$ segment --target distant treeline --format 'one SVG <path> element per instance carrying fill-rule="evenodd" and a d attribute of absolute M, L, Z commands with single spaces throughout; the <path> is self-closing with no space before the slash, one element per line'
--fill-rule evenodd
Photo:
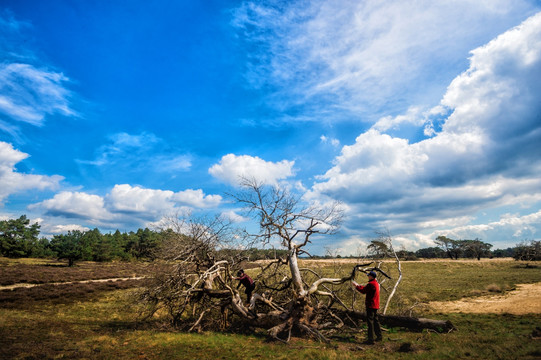
<path fill-rule="evenodd" d="M 517 260 L 524 260 L 528 261 L 537 260 L 541 260 L 541 241 L 534 240 L 521 242 L 513 248 L 490 250 L 492 245 L 478 239 L 470 240 L 456 240 L 448 238 L 444 236 L 439 236 L 434 240 L 437 246 L 433 247 L 423 248 L 416 251 L 412 251 L 404 250 L 396 251 L 396 255 L 402 260 L 415 260 L 419 258 L 428 259 L 442 259 L 475 258 L 479 260 L 482 258 L 498 258 L 511 257 Z M 394 255 L 389 247 L 387 242 L 379 240 L 372 240 L 367 247 L 367 254 L 361 257 L 380 259 L 394 257 Z M 336 256 L 329 255 L 327 256 L 317 256 L 313 258 L 332 258 Z M 344 258 L 355 258 L 360 257 L 352 255 Z M 335 257 L 341 257 L 340 255 Z"/>
<path fill-rule="evenodd" d="M 40 227 L 38 223 L 32 224 L 24 215 L 17 219 L 0 221 L 0 252 L 2 256 L 15 258 L 20 257 L 31 257 L 67 259 L 72 264 L 75 260 L 100 261 L 144 259 L 152 259 L 153 252 L 163 239 L 165 233 L 153 231 L 147 228 L 138 230 L 134 232 L 123 232 L 117 231 L 113 233 L 103 234 L 97 229 L 85 231 L 73 230 L 64 234 L 54 235 L 50 240 L 44 237 L 39 238 Z"/>
<path fill-rule="evenodd" d="M 404 260 L 431 259 L 440 259 L 451 258 L 445 251 L 438 247 L 427 247 L 429 248 L 424 248 L 414 251 L 401 250 L 396 252 L 399 259 Z M 498 249 L 488 252 L 484 257 L 495 258 L 514 257 L 516 252 L 516 248 L 509 248 L 505 249 Z M 317 259 L 345 258 L 359 258 L 358 255 L 341 256 L 341 255 L 334 256 L 328 255 L 323 256 L 312 256 L 312 258 Z M 381 259 L 391 257 L 391 254 L 381 254 L 374 256 L 375 255 L 370 253 L 365 256 L 359 256 L 361 257 Z M 461 254 L 460 258 L 476 258 L 473 253 L 466 252 Z M 453 256 L 452 259 L 456 259 Z"/>
<path fill-rule="evenodd" d="M 102 262 L 116 260 L 128 261 L 133 260 L 154 260 L 156 251 L 167 237 L 171 235 L 172 230 L 156 231 L 147 228 L 123 233 L 118 230 L 113 233 L 102 234 L 98 228 L 86 231 L 73 230 L 63 234 L 55 235 L 50 239 L 43 237 L 39 238 L 40 225 L 36 223 L 30 225 L 30 221 L 24 214 L 20 218 L 0 221 L 0 255 L 12 258 L 28 257 L 43 258 L 55 258 L 67 260 L 70 265 L 79 260 Z M 250 248 L 242 251 L 241 255 L 250 260 L 266 259 L 287 256 L 287 250 L 281 250 Z M 240 251 L 229 249 L 218 250 L 218 255 L 224 257 L 230 256 L 234 253 L 238 256 Z"/>
<path fill-rule="evenodd" d="M 24 257 L 51 258 L 66 259 L 71 266 L 75 261 L 81 260 L 102 262 L 116 260 L 128 261 L 133 260 L 153 260 L 157 250 L 166 238 L 171 235 L 172 230 L 156 231 L 147 228 L 123 233 L 118 230 L 113 233 L 102 234 L 97 228 L 92 230 L 85 231 L 73 230 L 63 234 L 55 235 L 50 239 L 43 237 L 39 238 L 40 227 L 38 223 L 30 224 L 30 220 L 23 214 L 20 218 L 0 221 L 0 255 L 13 258 Z M 416 251 L 401 250 L 396 253 L 401 259 L 412 260 L 419 258 L 447 258 L 456 259 L 460 257 L 466 258 L 497 257 L 512 257 L 518 260 L 541 260 L 541 241 L 533 240 L 519 244 L 513 248 L 490 250 L 492 246 L 477 239 L 473 240 L 455 240 L 440 236 L 435 241 L 438 246 L 420 249 Z M 248 260 L 270 259 L 287 256 L 287 250 L 281 249 L 265 249 L 251 248 L 242 251 L 242 255 Z M 368 247 L 368 256 L 375 258 L 384 258 L 392 255 L 385 243 L 374 239 Z M 238 256 L 239 250 L 224 249 L 217 252 L 222 256 L 227 257 L 234 253 Z M 315 256 L 312 258 L 330 258 L 334 256 Z"/>

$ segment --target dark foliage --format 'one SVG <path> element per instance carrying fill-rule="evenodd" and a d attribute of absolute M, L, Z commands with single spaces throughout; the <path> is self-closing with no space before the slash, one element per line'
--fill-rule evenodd
<path fill-rule="evenodd" d="M 514 252 L 512 257 L 516 260 L 531 261 L 536 261 L 541 260 L 541 241 L 532 240 L 528 242 L 525 241 L 519 244 L 513 249 Z"/>
<path fill-rule="evenodd" d="M 30 225 L 30 221 L 24 214 L 19 218 L 0 221 L 0 255 L 12 258 L 27 257 L 32 255 L 35 247 L 38 246 L 38 238 L 40 225 L 36 223 Z"/>

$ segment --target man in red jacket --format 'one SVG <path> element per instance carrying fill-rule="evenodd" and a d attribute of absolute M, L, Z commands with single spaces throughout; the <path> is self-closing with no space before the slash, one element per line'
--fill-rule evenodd
<path fill-rule="evenodd" d="M 375 341 L 382 341 L 382 336 L 379 322 L 377 314 L 377 310 L 379 309 L 380 295 L 380 286 L 376 279 L 376 272 L 372 271 L 367 274 L 369 281 L 367 285 L 365 286 L 360 285 L 354 281 L 352 281 L 352 285 L 361 293 L 366 294 L 366 298 L 365 302 L 366 308 L 368 332 L 367 344 L 374 344 L 374 336 L 376 337 Z"/>

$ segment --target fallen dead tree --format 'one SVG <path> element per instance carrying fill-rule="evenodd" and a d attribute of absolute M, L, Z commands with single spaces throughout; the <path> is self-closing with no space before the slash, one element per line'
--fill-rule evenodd
<path fill-rule="evenodd" d="M 167 312 L 173 325 L 188 331 L 227 329 L 232 326 L 242 326 L 245 330 L 257 328 L 266 330 L 271 339 L 288 342 L 292 335 L 311 337 L 321 341 L 328 341 L 333 334 L 346 331 L 358 331 L 364 313 L 358 311 L 354 293 L 350 284 L 357 274 L 377 271 L 391 279 L 381 267 L 381 263 L 365 263 L 338 274 L 331 274 L 325 269 L 304 268 L 299 265 L 299 255 L 307 254 L 304 248 L 310 243 L 312 237 L 335 233 L 342 214 L 337 204 L 315 208 L 300 206 L 299 200 L 284 190 L 262 186 L 252 181 L 243 183 L 245 191 L 234 195 L 235 200 L 246 208 L 248 214 L 259 221 L 260 233 L 248 234 L 234 230 L 230 223 L 219 217 L 200 221 L 188 220 L 176 222 L 171 230 L 159 257 L 171 264 L 168 271 L 157 274 L 150 280 L 139 298 L 145 305 L 145 314 L 149 317 L 159 312 Z M 288 251 L 285 258 L 278 258 L 250 272 L 256 283 L 255 291 L 251 299 L 244 300 L 232 275 L 247 262 L 241 250 L 228 252 L 218 251 L 228 247 L 238 247 L 246 243 L 278 244 Z M 435 320 L 410 318 L 386 315 L 381 318 L 382 324 L 417 330 L 424 329 L 448 331 L 452 329 L 452 324 Z M 395 293 L 398 283 L 395 279 L 390 296 Z"/>
<path fill-rule="evenodd" d="M 422 318 L 402 316 L 392 315 L 379 315 L 379 320 L 382 325 L 388 327 L 397 327 L 406 328 L 413 331 L 421 331 L 426 329 L 435 331 L 441 333 L 446 333 L 457 329 L 449 320 L 438 320 Z M 358 311 L 345 311 L 345 314 L 351 318 L 364 321 L 366 320 L 366 313 Z"/>

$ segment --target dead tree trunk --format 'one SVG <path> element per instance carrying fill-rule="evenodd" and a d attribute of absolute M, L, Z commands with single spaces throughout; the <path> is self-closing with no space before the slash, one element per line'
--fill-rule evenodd
<path fill-rule="evenodd" d="M 367 273 L 373 269 L 387 276 L 378 264 L 369 268 L 368 264 L 355 266 L 351 272 L 330 277 L 311 269 L 300 269 L 298 256 L 302 254 L 312 235 L 332 234 L 337 228 L 341 214 L 336 205 L 326 209 L 299 206 L 299 199 L 292 196 L 285 190 L 264 188 L 253 182 L 247 184 L 248 191 L 235 197 L 238 202 L 246 206 L 249 211 L 260 223 L 260 233 L 251 235 L 254 240 L 266 244 L 278 242 L 288 251 L 286 258 L 273 261 L 258 272 L 252 271 L 256 286 L 248 305 L 243 302 L 232 273 L 241 267 L 240 258 L 233 259 L 221 257 L 219 250 L 225 244 L 237 241 L 238 233 L 230 230 L 229 224 L 218 218 L 202 223 L 187 221 L 178 224 L 165 244 L 163 259 L 168 260 L 171 267 L 169 272 L 158 274 L 151 280 L 141 297 L 149 306 L 148 312 L 152 315 L 162 308 L 167 309 L 174 322 L 189 331 L 206 329 L 217 330 L 227 325 L 227 313 L 235 314 L 238 322 L 250 327 L 266 329 L 271 338 L 287 342 L 293 334 L 312 337 L 320 341 L 328 341 L 330 334 L 349 326 L 356 328 L 359 320 L 367 319 L 365 314 L 355 310 L 354 304 L 348 304 L 342 298 L 351 291 L 349 284 L 358 271 Z M 431 329 L 437 331 L 449 331 L 454 328 L 450 322 L 383 315 L 380 320 L 384 325 L 404 327 L 412 330 Z"/>
<path fill-rule="evenodd" d="M 379 320 L 382 325 L 389 327 L 397 327 L 406 328 L 413 331 L 420 331 L 427 329 L 442 333 L 446 333 L 457 329 L 448 319 L 447 321 L 412 317 L 389 315 L 379 315 Z M 365 321 L 367 320 L 366 313 L 362 312 L 349 310 L 342 313 L 350 317 L 350 318 Z"/>

